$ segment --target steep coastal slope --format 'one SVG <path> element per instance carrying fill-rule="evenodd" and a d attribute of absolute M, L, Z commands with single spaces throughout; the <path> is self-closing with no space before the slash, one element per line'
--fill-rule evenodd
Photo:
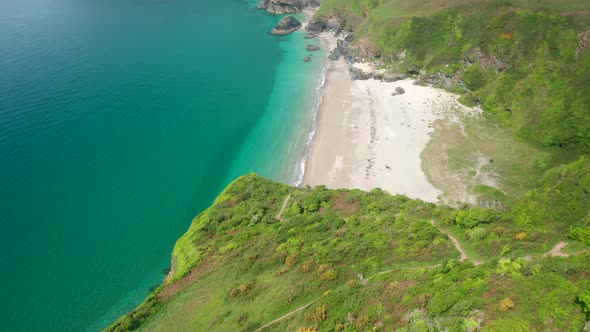
<path fill-rule="evenodd" d="M 173 269 L 165 284 L 157 289 L 138 309 L 120 319 L 108 330 L 184 330 L 253 331 L 275 321 L 261 330 L 340 330 L 359 331 L 389 327 L 404 330 L 424 328 L 447 328 L 451 330 L 472 330 L 482 327 L 491 331 L 504 331 L 508 327 L 518 326 L 522 329 L 553 330 L 579 330 L 585 325 L 588 307 L 590 256 L 584 252 L 590 243 L 569 240 L 559 229 L 583 224 L 579 221 L 554 220 L 543 230 L 518 225 L 508 213 L 478 208 L 458 210 L 387 194 L 380 190 L 365 192 L 354 190 L 300 189 L 272 182 L 255 175 L 248 175 L 237 180 L 220 195 L 212 206 L 196 218 L 187 233 L 178 241 L 173 254 Z M 560 241 L 569 242 L 575 252 L 558 249 L 546 255 Z M 590 176 L 588 162 L 578 180 L 585 181 L 587 191 Z M 575 200 L 588 199 L 588 193 L 577 196 Z"/>

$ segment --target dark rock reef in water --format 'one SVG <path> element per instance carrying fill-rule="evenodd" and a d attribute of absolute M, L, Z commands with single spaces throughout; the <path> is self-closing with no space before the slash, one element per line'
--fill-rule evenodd
<path fill-rule="evenodd" d="M 301 28 L 303 24 L 296 19 L 291 16 L 285 16 L 285 17 L 281 19 L 277 25 L 272 31 L 271 33 L 274 35 L 286 35 L 291 33 Z"/>
<path fill-rule="evenodd" d="M 320 50 L 320 47 L 313 45 L 309 44 L 308 46 L 307 44 L 306 50 L 309 51 L 315 51 Z"/>
<path fill-rule="evenodd" d="M 267 9 L 270 3 L 270 0 L 261 0 L 257 7 L 257 9 Z"/>

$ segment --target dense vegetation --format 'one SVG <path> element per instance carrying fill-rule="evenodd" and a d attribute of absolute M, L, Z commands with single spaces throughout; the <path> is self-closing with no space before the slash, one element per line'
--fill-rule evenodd
<path fill-rule="evenodd" d="M 511 127 L 517 135 L 546 146 L 573 147 L 586 152 L 590 151 L 590 49 L 590 43 L 581 41 L 582 32 L 590 29 L 590 3 L 574 0 L 551 2 L 481 0 L 477 1 L 442 1 L 436 0 L 420 1 L 382 0 L 330 0 L 323 3 L 320 15 L 339 15 L 355 28 L 357 42 L 371 42 L 380 60 L 391 70 L 421 72 L 424 77 L 431 74 L 444 74 L 455 83 L 445 87 L 464 94 L 462 100 L 467 104 L 481 104 L 487 115 L 503 125 Z"/>
<path fill-rule="evenodd" d="M 590 53 L 580 34 L 590 28 L 590 4 L 584 0 L 548 1 L 498 0 L 323 0 L 317 15 L 337 17 L 346 22 L 346 28 L 355 30 L 356 43 L 372 43 L 382 64 L 391 70 L 418 72 L 421 77 L 434 76 L 453 83 L 444 87 L 462 94 L 462 102 L 481 105 L 489 119 L 530 143 L 569 151 L 568 163 L 552 168 L 556 161 L 530 160 L 533 171 L 521 191 L 513 190 L 510 196 L 495 188 L 478 185 L 477 189 L 495 209 L 467 206 L 453 208 L 391 195 L 377 189 L 370 192 L 316 188 L 295 188 L 265 180 L 252 174 L 234 181 L 211 206 L 197 217 L 186 234 L 178 240 L 173 253 L 173 270 L 168 279 L 142 305 L 110 326 L 107 330 L 190 330 L 253 331 L 257 330 L 344 331 L 389 330 L 412 331 L 578 331 L 590 326 L 590 158 L 582 155 L 590 151 Z"/>
<path fill-rule="evenodd" d="M 263 329 L 268 330 L 340 330 L 353 331 L 398 329 L 411 331 L 444 329 L 472 331 L 482 328 L 487 331 L 526 330 L 581 330 L 587 319 L 590 288 L 590 257 L 582 240 L 568 240 L 579 251 L 566 258 L 542 255 L 568 236 L 560 231 L 542 230 L 517 223 L 511 213 L 479 208 L 453 209 L 389 194 L 377 189 L 370 192 L 355 190 L 329 190 L 323 187 L 301 189 L 275 183 L 252 174 L 238 179 L 223 192 L 211 207 L 195 218 L 189 230 L 178 242 L 174 250 L 175 263 L 173 277 L 160 287 L 135 311 L 121 318 L 109 330 L 188 330 L 253 331 L 294 310 L 302 309 Z M 571 237 L 584 236 L 585 222 L 565 219 L 572 230 Z M 463 261 L 447 234 L 454 234 L 468 256 Z M 552 182 L 553 173 L 545 181 L 551 188 L 564 184 Z M 286 200 L 282 215 L 277 215 Z"/>

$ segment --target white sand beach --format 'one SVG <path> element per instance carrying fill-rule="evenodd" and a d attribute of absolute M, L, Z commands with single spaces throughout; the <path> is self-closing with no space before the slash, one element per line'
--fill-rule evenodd
<path fill-rule="evenodd" d="M 446 110 L 457 105 L 456 96 L 438 89 L 413 85 L 412 79 L 388 83 L 374 80 L 358 81 L 351 80 L 346 63 L 341 59 L 337 61 L 328 60 L 324 94 L 317 118 L 317 129 L 306 165 L 306 170 L 303 180 L 304 185 L 325 185 L 330 188 L 356 188 L 364 190 L 380 188 L 394 194 L 398 193 L 427 201 L 436 202 L 441 193 L 428 180 L 422 169 L 421 154 L 430 139 L 434 121 L 442 117 Z M 333 36 L 322 36 L 325 45 L 334 45 Z M 405 94 L 391 96 L 397 86 L 405 90 Z"/>

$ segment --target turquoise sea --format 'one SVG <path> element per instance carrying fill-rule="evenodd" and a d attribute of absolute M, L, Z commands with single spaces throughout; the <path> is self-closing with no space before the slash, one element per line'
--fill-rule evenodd
<path fill-rule="evenodd" d="M 1 0 L 0 5 L 0 267 L 2 331 L 70 331 L 99 330 L 141 302 L 152 287 L 162 282 L 175 240 L 187 229 L 191 221 L 236 176 L 254 171 L 282 182 L 296 183 L 313 121 L 325 54 L 318 51 L 309 64 L 301 60 L 308 54 L 302 30 L 284 38 L 267 34 L 280 18 L 254 9 L 256 2 L 241 0 Z"/>

